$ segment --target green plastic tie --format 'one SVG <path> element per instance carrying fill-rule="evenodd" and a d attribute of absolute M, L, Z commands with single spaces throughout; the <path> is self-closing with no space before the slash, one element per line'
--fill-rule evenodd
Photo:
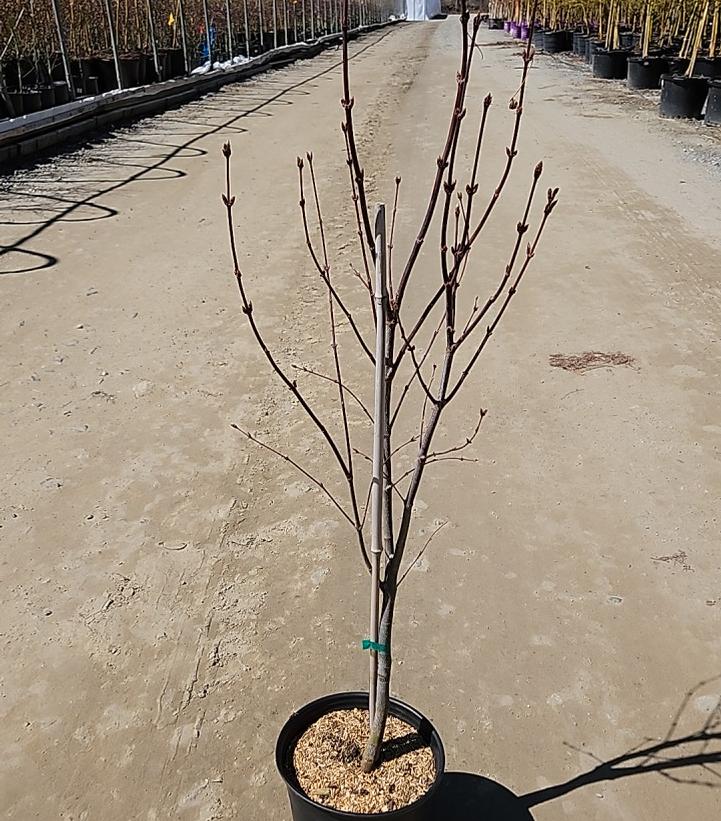
<path fill-rule="evenodd" d="M 384 654 L 388 654 L 388 648 L 385 644 L 378 643 L 368 639 L 363 639 L 362 644 L 362 650 L 372 650 Z"/>

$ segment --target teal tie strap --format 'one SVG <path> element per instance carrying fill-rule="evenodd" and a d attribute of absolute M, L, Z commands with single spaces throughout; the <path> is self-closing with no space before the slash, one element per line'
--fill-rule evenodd
<path fill-rule="evenodd" d="M 367 639 L 363 639 L 362 644 L 362 650 L 371 650 L 383 654 L 388 654 L 388 648 L 386 645 Z"/>

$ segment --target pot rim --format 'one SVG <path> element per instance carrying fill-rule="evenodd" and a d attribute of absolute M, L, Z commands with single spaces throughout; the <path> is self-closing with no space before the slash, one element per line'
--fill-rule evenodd
<path fill-rule="evenodd" d="M 661 80 L 669 81 L 677 83 L 682 82 L 688 82 L 689 84 L 698 83 L 704 83 L 708 84 L 710 82 L 710 78 L 701 77 L 695 75 L 688 77 L 683 74 L 673 73 L 665 73 L 661 75 Z"/>
<path fill-rule="evenodd" d="M 305 794 L 294 779 L 290 777 L 286 763 L 287 754 L 297 741 L 299 734 L 292 729 L 293 724 L 307 716 L 306 729 L 317 718 L 336 709 L 350 709 L 349 705 L 357 701 L 361 707 L 366 706 L 369 693 L 361 691 L 344 691 L 319 697 L 305 704 L 290 715 L 278 734 L 275 750 L 275 759 L 276 769 L 287 787 L 294 795 L 313 807 L 334 813 L 343 818 L 380 819 L 388 819 L 401 818 L 415 808 L 431 800 L 437 792 L 443 779 L 445 768 L 445 752 L 441 738 L 435 727 L 419 710 L 396 698 L 390 697 L 389 714 L 408 722 L 408 715 L 417 722 L 418 728 L 424 726 L 433 750 L 436 767 L 436 777 L 428 791 L 413 802 L 395 810 L 387 812 L 363 814 L 340 810 L 318 803 Z M 334 700 L 341 700 L 341 705 L 333 706 Z"/>

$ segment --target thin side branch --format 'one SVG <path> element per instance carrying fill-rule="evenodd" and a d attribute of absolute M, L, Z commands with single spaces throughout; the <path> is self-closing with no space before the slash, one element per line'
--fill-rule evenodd
<path fill-rule="evenodd" d="M 233 423 L 230 426 L 248 438 L 252 442 L 290 464 L 305 477 L 320 489 L 340 512 L 347 521 L 355 528 L 355 523 L 339 502 L 322 482 L 297 463 L 290 457 L 254 436 L 250 432 L 240 428 L 237 424 Z"/>

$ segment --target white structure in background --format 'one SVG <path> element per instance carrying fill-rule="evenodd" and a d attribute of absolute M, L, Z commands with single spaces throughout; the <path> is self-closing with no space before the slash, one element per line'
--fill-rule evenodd
<path fill-rule="evenodd" d="M 406 0 L 406 16 L 408 21 L 416 21 L 429 20 L 441 13 L 441 7 L 440 0 Z"/>

